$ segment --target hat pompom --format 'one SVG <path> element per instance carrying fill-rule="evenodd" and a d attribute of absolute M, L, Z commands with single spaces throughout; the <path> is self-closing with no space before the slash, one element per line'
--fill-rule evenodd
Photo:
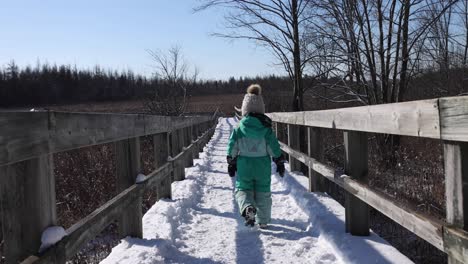
<path fill-rule="evenodd" d="M 261 86 L 257 84 L 251 84 L 247 89 L 247 94 L 245 94 L 241 109 L 242 109 L 242 115 L 245 116 L 249 113 L 265 114 L 265 107 L 262 96 L 261 95 Z"/>
<path fill-rule="evenodd" d="M 247 89 L 247 93 L 252 94 L 259 95 L 261 94 L 261 90 L 262 90 L 260 85 L 257 84 L 254 84 L 250 85 Z"/>

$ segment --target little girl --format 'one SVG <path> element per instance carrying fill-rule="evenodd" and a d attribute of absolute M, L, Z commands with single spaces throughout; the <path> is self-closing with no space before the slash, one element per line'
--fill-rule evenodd
<path fill-rule="evenodd" d="M 237 169 L 236 190 L 235 196 L 239 207 L 241 215 L 245 218 L 245 224 L 253 227 L 257 221 L 260 228 L 266 228 L 271 219 L 271 207 L 272 203 L 271 194 L 271 156 L 277 167 L 277 171 L 282 177 L 284 174 L 284 160 L 281 153 L 280 146 L 276 137 L 271 128 L 271 119 L 264 115 L 265 108 L 261 94 L 261 86 L 254 84 L 248 87 L 247 92 L 242 103 L 242 118 L 239 123 L 238 127 L 234 129 L 229 139 L 227 155 L 228 169 L 231 178 L 235 175 Z"/>

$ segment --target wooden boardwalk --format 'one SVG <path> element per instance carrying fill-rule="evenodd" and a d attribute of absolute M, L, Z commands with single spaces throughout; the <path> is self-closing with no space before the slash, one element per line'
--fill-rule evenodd
<path fill-rule="evenodd" d="M 86 243 L 95 237 L 107 225 L 118 219 L 120 236 L 142 237 L 141 210 L 141 199 L 144 189 L 157 186 L 157 197 L 171 197 L 170 183 L 184 179 L 184 168 L 192 166 L 193 160 L 210 137 L 218 120 L 217 115 L 192 117 L 172 117 L 141 115 L 75 113 L 47 111 L 43 112 L 0 112 L 0 183 L 2 237 L 4 241 L 4 254 L 8 263 L 26 262 L 47 263 L 63 263 L 70 258 Z M 391 104 L 310 112 L 270 113 L 277 135 L 283 139 L 282 149 L 289 155 L 291 170 L 297 170 L 303 162 L 309 169 L 309 192 L 322 192 L 325 178 L 346 190 L 346 231 L 353 235 L 364 236 L 369 234 L 369 205 L 449 255 L 449 263 L 463 263 L 468 257 L 468 96 L 462 96 Z M 414 211 L 367 186 L 367 133 L 377 133 L 429 138 L 440 140 L 444 146 L 444 161 L 447 217 L 445 221 L 438 221 Z M 57 224 L 52 154 L 105 143 L 115 143 L 116 153 L 118 195 L 67 230 L 67 236 L 54 246 L 41 254 L 37 253 L 42 232 L 46 227 Z M 342 176 L 321 161 L 323 153 L 320 142 L 322 137 L 320 128 L 342 130 L 345 144 L 345 172 Z M 153 136 L 155 169 L 143 182 L 135 183 L 136 175 L 141 171 L 140 156 L 140 136 Z M 299 138 L 306 135 L 307 148 L 300 146 Z"/>

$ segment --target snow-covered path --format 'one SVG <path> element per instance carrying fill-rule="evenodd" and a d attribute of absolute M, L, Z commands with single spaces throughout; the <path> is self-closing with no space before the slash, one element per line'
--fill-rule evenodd
<path fill-rule="evenodd" d="M 264 230 L 244 226 L 234 199 L 234 179 L 227 175 L 227 165 L 225 161 L 227 141 L 235 123 L 234 119 L 221 119 L 214 135 L 193 167 L 186 169 L 186 180 L 173 183 L 173 200 L 159 200 L 143 217 L 143 239 L 125 238 L 102 263 L 412 263 L 406 258 L 373 233 L 370 237 L 353 237 L 344 232 L 344 209 L 336 202 L 325 195 L 308 193 L 305 188 L 308 180 L 303 176 L 292 173 L 287 174 L 284 179 L 272 175 L 272 187 L 273 199 L 272 222 L 268 229 Z"/>

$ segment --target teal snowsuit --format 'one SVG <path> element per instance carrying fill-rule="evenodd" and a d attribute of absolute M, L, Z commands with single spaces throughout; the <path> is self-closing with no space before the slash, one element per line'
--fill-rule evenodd
<path fill-rule="evenodd" d="M 258 118 L 247 114 L 239 123 L 238 127 L 235 128 L 230 137 L 228 145 L 228 155 L 234 158 L 237 157 L 236 198 L 241 214 L 247 206 L 252 205 L 257 208 L 256 222 L 260 224 L 268 224 L 271 219 L 271 163 L 271 157 L 279 157 L 281 152 L 279 143 L 271 128 L 271 121 L 265 116 L 263 116 L 267 122 L 263 122 Z"/>

